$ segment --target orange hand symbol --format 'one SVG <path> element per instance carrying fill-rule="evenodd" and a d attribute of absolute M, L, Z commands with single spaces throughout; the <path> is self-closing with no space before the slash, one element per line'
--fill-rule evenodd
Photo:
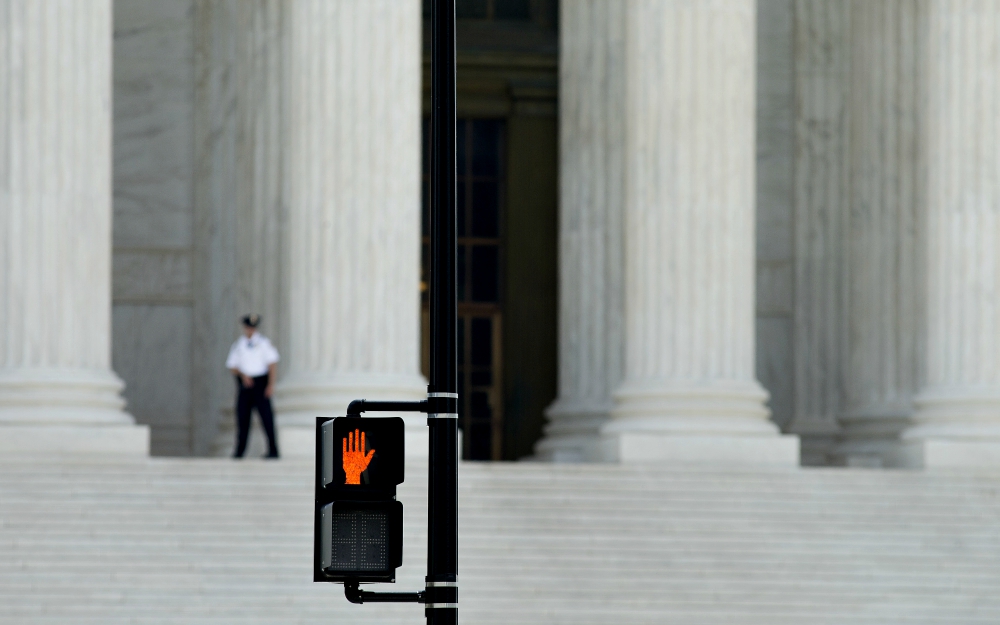
<path fill-rule="evenodd" d="M 349 432 L 348 438 L 344 438 L 342 448 L 343 466 L 346 476 L 346 484 L 359 486 L 361 473 L 366 470 L 375 451 L 371 449 L 365 455 L 365 434 L 356 429 L 353 433 Z"/>

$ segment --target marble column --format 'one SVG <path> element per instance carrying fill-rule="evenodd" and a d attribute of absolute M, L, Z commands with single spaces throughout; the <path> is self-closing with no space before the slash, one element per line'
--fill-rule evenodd
<path fill-rule="evenodd" d="M 600 0 L 573 0 L 561 3 L 560 26 L 560 167 L 559 396 L 547 411 L 545 436 L 536 447 L 536 457 L 557 461 L 594 460 L 599 454 L 599 428 L 609 417 L 613 404 L 612 393 L 621 380 L 623 354 L 624 252 L 623 244 L 624 162 L 624 30 L 625 4 Z"/>
<path fill-rule="evenodd" d="M 1000 243 L 1000 100 L 1000 3 L 995 0 L 927 0 L 927 39 L 922 68 L 926 82 L 926 110 L 923 121 L 926 145 L 924 152 L 927 192 L 926 361 L 921 388 L 915 399 L 914 425 L 902 433 L 911 451 L 911 463 L 918 466 L 1000 466 Z"/>
<path fill-rule="evenodd" d="M 794 416 L 789 430 L 801 436 L 803 464 L 824 465 L 839 429 L 837 419 L 844 401 L 844 380 L 848 333 L 846 304 L 848 297 L 845 251 L 848 225 L 849 187 L 849 90 L 851 61 L 850 16 L 851 3 L 843 0 L 795 0 L 795 151 L 794 200 L 795 221 L 794 358 Z"/>
<path fill-rule="evenodd" d="M 755 0 L 714 0 L 706 3 L 671 0 L 635 0 L 627 5 L 625 24 L 625 198 L 624 209 L 625 263 L 624 321 L 625 350 L 623 382 L 615 392 L 612 419 L 602 427 L 602 455 L 609 460 L 798 465 L 798 438 L 780 436 L 765 406 L 767 395 L 755 378 L 754 346 L 755 46 Z"/>
<path fill-rule="evenodd" d="M 61 451 L 148 454 L 149 428 L 135 425 L 121 398 L 123 384 L 110 368 L 111 242 L 111 0 L 68 0 L 37 3 L 4 0 L 0 2 L 0 38 L 4 48 L 0 58 L 0 249 L 5 250 L 0 261 L 0 453 Z"/>
<path fill-rule="evenodd" d="M 351 399 L 419 399 L 426 396 L 426 384 L 419 372 L 419 308 L 421 15 L 418 0 L 296 0 L 287 5 L 287 155 L 286 168 L 288 248 L 285 252 L 288 279 L 286 344 L 282 366 L 285 372 L 276 396 L 284 450 L 312 452 L 314 416 L 343 414 Z M 421 418 L 412 415 L 407 448 L 426 455 L 426 445 L 413 438 L 426 432 Z"/>
<path fill-rule="evenodd" d="M 908 424 L 917 383 L 921 305 L 918 283 L 922 191 L 918 170 L 919 139 L 918 108 L 920 97 L 918 64 L 922 40 L 918 4 L 911 0 L 851 1 L 851 62 L 849 131 L 850 187 L 845 270 L 849 277 L 847 304 L 848 332 L 844 401 L 838 418 L 843 431 L 831 457 L 835 463 L 859 466 L 901 466 L 906 463 L 898 435 Z"/>

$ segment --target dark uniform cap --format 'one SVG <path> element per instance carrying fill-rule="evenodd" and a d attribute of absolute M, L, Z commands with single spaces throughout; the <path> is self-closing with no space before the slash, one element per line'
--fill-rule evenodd
<path fill-rule="evenodd" d="M 255 328 L 259 325 L 260 321 L 260 316 L 256 314 L 250 314 L 243 317 L 242 320 L 243 325 L 250 327 Z"/>

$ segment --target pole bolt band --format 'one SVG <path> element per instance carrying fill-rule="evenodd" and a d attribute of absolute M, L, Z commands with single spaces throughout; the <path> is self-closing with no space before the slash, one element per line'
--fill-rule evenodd
<path fill-rule="evenodd" d="M 425 602 L 428 604 L 441 604 L 446 603 L 453 604 L 457 604 L 458 598 L 458 590 L 457 585 L 445 587 L 439 586 L 431 586 L 429 582 L 425 592 Z"/>
<path fill-rule="evenodd" d="M 427 401 L 427 413 L 432 414 L 437 414 L 458 413 L 458 399 L 453 397 L 430 397 Z"/>

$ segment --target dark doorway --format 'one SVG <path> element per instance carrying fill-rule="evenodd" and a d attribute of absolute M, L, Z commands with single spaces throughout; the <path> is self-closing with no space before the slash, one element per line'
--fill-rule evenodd
<path fill-rule="evenodd" d="M 503 318 L 501 304 L 501 270 L 503 254 L 502 239 L 504 195 L 504 121 L 495 119 L 459 119 L 457 125 L 458 344 L 459 425 L 463 432 L 463 458 L 474 460 L 495 460 L 503 458 L 503 414 L 502 355 Z M 425 200 L 423 224 L 423 272 L 426 277 L 429 215 Z M 425 167 L 424 175 L 425 185 L 429 174 Z"/>
<path fill-rule="evenodd" d="M 554 399 L 556 390 L 557 128 L 557 0 L 471 0 L 458 3 L 457 45 L 458 59 L 457 190 L 460 425 L 463 431 L 463 458 L 469 460 L 511 460 L 530 455 L 543 427 L 545 409 Z M 429 365 L 426 300 L 424 310 L 424 371 Z M 425 37 L 425 94 L 429 94 L 429 47 Z M 424 210 L 424 247 L 428 246 L 428 212 Z M 425 158 L 424 203 L 428 198 L 426 183 L 428 172 Z M 425 22 L 425 36 L 429 36 L 429 23 Z M 429 132 L 425 125 L 425 149 Z"/>

